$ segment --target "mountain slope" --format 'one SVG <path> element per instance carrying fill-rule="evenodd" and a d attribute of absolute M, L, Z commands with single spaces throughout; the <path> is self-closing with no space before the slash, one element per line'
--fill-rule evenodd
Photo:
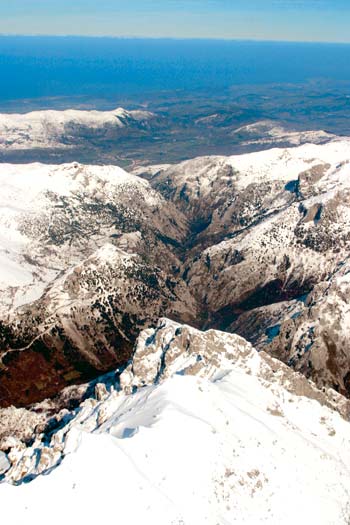
<path fill-rule="evenodd" d="M 196 306 L 184 284 L 176 281 L 173 270 L 179 263 L 177 248 L 188 232 L 187 220 L 144 181 L 116 167 L 83 166 L 75 163 L 61 166 L 30 165 L 26 166 L 0 165 L 1 198 L 0 221 L 2 228 L 0 250 L 1 277 L 0 334 L 2 365 L 0 395 L 1 404 L 26 404 L 56 393 L 67 384 L 99 374 L 127 359 L 138 331 L 168 312 L 176 318 L 195 322 Z"/>
<path fill-rule="evenodd" d="M 44 287 L 61 271 L 87 257 L 106 242 L 110 242 L 130 253 L 139 253 L 152 263 L 157 260 L 166 267 L 176 264 L 176 257 L 168 248 L 167 243 L 179 244 L 188 231 L 186 218 L 170 205 L 143 180 L 113 166 L 84 166 L 76 163 L 57 166 L 36 164 L 24 165 L 0 164 L 0 182 L 2 190 L 0 198 L 0 222 L 1 226 L 0 249 L 1 271 L 0 284 L 3 311 L 40 297 Z"/>
<path fill-rule="evenodd" d="M 195 325 L 196 305 L 185 285 L 180 285 L 174 290 L 176 282 L 159 269 L 146 264 L 137 255 L 128 255 L 112 245 L 105 245 L 82 263 L 70 269 L 54 281 L 37 301 L 16 311 L 13 322 L 6 325 L 6 331 L 0 335 L 2 345 L 0 379 L 0 401 L 2 405 L 24 406 L 55 394 L 67 385 L 93 378 L 126 362 L 130 356 L 135 339 L 142 328 L 156 322 L 158 318 L 166 313 L 177 319 L 187 319 Z"/>
<path fill-rule="evenodd" d="M 319 386 L 330 385 L 349 396 L 350 357 L 347 350 L 347 296 L 333 286 L 333 305 L 344 303 L 344 316 L 329 306 L 327 314 L 319 312 L 314 322 L 301 325 L 303 317 L 298 318 L 306 296 L 315 290 L 313 297 L 319 297 L 340 268 L 346 273 L 350 239 L 349 177 L 350 173 L 350 141 L 336 140 L 324 145 L 307 145 L 292 149 L 277 149 L 246 155 L 227 157 L 204 157 L 156 170 L 150 180 L 151 184 L 188 217 L 193 234 L 183 266 L 183 277 L 207 316 L 206 326 L 214 326 L 234 331 L 287 362 L 318 382 Z M 311 341 L 319 341 L 310 354 Z M 315 336 L 307 336 L 310 330 L 315 332 Z M 281 337 L 277 337 L 282 324 Z"/>

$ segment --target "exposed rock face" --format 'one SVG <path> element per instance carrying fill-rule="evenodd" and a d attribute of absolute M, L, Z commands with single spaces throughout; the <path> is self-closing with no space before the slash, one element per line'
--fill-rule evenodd
<path fill-rule="evenodd" d="M 120 386 L 125 392 L 130 393 L 136 389 L 147 385 L 158 384 L 176 373 L 210 378 L 220 370 L 222 366 L 238 366 L 249 357 L 256 353 L 250 344 L 242 338 L 236 335 L 210 330 L 204 333 L 185 325 L 180 325 L 166 319 L 161 319 L 156 328 L 143 331 L 139 336 L 131 364 L 122 373 L 120 379 Z"/>
<path fill-rule="evenodd" d="M 299 313 L 291 317 L 287 312 L 283 312 L 275 336 L 265 349 L 311 378 L 321 387 L 331 385 L 343 394 L 349 395 L 350 391 L 349 375 L 349 367 L 350 355 L 348 339 L 350 320 L 349 314 L 350 288 L 349 279 L 350 267 L 347 259 L 332 276 L 326 280 L 317 284 L 307 297 Z"/>
<path fill-rule="evenodd" d="M 22 448 L 33 443 L 36 433 L 43 432 L 47 424 L 48 414 L 45 414 L 28 410 L 24 408 L 7 407 L 7 408 L 0 409 L 1 418 L 0 425 L 0 450 L 7 451 L 13 447 L 18 445 Z"/>

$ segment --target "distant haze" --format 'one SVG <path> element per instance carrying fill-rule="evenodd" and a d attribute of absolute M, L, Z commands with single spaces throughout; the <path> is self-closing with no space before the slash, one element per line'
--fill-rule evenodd
<path fill-rule="evenodd" d="M 128 36 L 191 38 L 256 39 L 266 40 L 349 42 L 350 4 L 349 0 L 127 0 L 31 0 L 0 0 L 0 33 L 9 34 Z"/>

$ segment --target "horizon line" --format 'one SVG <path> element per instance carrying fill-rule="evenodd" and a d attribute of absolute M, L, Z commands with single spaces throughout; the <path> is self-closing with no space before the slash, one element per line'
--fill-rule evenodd
<path fill-rule="evenodd" d="M 247 38 L 199 37 L 186 37 L 164 36 L 122 35 L 103 35 L 57 34 L 33 33 L 0 33 L 0 38 L 60 38 L 103 39 L 126 40 L 147 40 L 192 41 L 201 41 L 249 43 L 278 43 L 294 44 L 341 45 L 350 45 L 350 41 L 305 40 L 281 39 L 253 38 Z"/>

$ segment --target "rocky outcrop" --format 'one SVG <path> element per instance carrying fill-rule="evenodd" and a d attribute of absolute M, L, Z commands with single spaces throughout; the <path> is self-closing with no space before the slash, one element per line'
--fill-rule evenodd
<path fill-rule="evenodd" d="M 331 389 L 325 389 L 321 391 L 310 381 L 300 374 L 296 373 L 277 359 L 271 358 L 264 350 L 258 353 L 251 344 L 238 335 L 214 330 L 203 332 L 186 325 L 181 325 L 167 319 L 160 319 L 155 329 L 149 329 L 142 332 L 139 336 L 131 362 L 127 368 L 121 373 L 119 383 L 124 392 L 131 393 L 138 389 L 148 385 L 159 384 L 175 374 L 192 375 L 216 381 L 228 370 L 237 369 L 248 375 L 253 375 L 269 384 L 271 389 L 276 385 L 282 386 L 285 390 L 298 396 L 302 396 L 316 400 L 323 405 L 338 411 L 347 420 L 350 416 L 350 402 Z"/>

